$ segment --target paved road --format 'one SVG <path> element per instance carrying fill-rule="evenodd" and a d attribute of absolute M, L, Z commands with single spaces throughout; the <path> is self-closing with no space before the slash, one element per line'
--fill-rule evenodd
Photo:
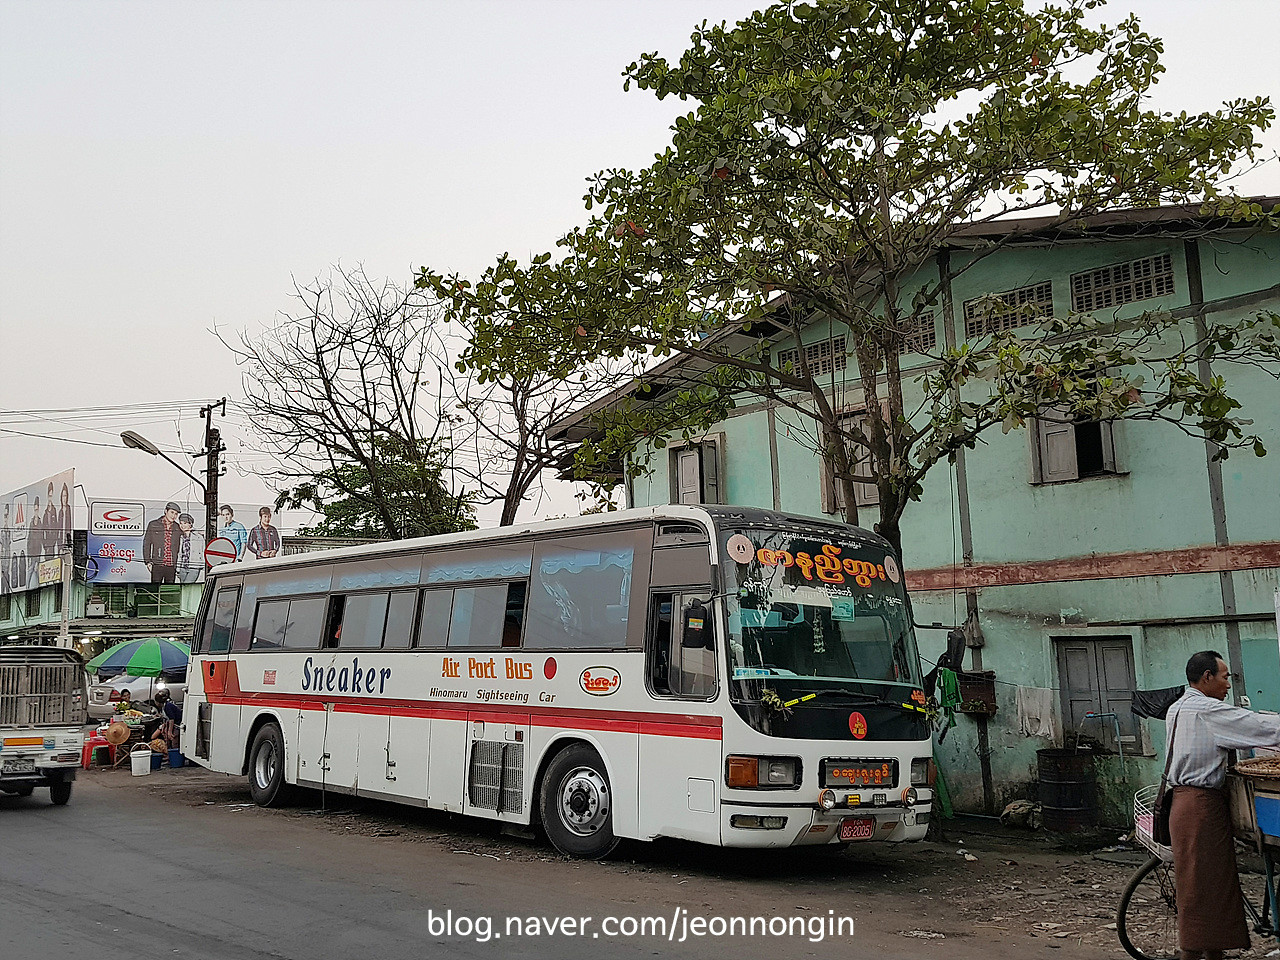
<path fill-rule="evenodd" d="M 44 790 L 27 799 L 0 796 L 0 954 L 14 958 L 71 956 L 96 960 L 197 957 L 217 960 L 407 958 L 572 958 L 682 956 L 709 958 L 755 956 L 954 960 L 1052 957 L 1058 960 L 1117 955 L 1083 943 L 1029 939 L 1025 931 L 960 923 L 953 899 L 936 884 L 938 869 L 955 870 L 953 849 L 812 857 L 728 852 L 681 844 L 636 845 L 629 859 L 602 864 L 565 861 L 540 842 L 504 837 L 482 825 L 432 812 L 331 796 L 323 812 L 314 794 L 292 808 L 272 812 L 248 805 L 243 781 L 189 768 L 135 779 L 122 771 L 83 774 L 68 807 L 52 807 Z M 650 916 L 683 925 L 685 918 L 759 917 L 791 924 L 783 936 L 702 936 L 675 943 L 653 931 L 625 937 L 629 924 Z M 561 924 L 564 917 L 591 917 L 589 922 L 548 933 L 544 921 Z M 838 917 L 852 917 L 857 932 L 832 935 L 830 925 Z M 439 923 L 451 913 L 456 923 L 452 934 Z M 604 929 L 605 917 L 616 918 L 617 928 Z M 459 916 L 474 925 L 459 931 Z"/>

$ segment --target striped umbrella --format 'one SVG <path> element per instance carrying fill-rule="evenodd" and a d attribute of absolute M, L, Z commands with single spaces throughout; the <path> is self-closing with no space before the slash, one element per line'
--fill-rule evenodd
<path fill-rule="evenodd" d="M 131 676 L 154 677 L 180 671 L 186 667 L 190 656 L 190 649 L 187 644 L 163 638 L 148 638 L 125 641 L 114 645 L 87 663 L 85 668 L 90 673 L 117 671 Z"/>

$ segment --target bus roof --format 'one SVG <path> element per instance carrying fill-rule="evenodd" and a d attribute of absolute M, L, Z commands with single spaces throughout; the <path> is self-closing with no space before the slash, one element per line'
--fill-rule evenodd
<path fill-rule="evenodd" d="M 736 526 L 825 530 L 889 548 L 889 543 L 877 534 L 827 518 L 814 518 L 777 512 L 754 507 L 727 505 L 661 505 L 576 517 L 514 524 L 506 527 L 489 528 L 435 536 L 345 547 L 253 561 L 250 565 L 233 563 L 216 566 L 209 570 L 207 580 L 211 581 L 220 576 L 243 575 L 252 572 L 344 559 L 373 558 L 424 549 L 458 545 L 477 545 L 522 539 L 544 533 L 588 531 L 647 520 L 681 520 L 694 522 L 705 527 Z"/>

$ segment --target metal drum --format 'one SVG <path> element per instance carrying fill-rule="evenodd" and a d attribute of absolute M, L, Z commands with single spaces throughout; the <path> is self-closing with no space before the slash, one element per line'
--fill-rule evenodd
<path fill-rule="evenodd" d="M 1082 833 L 1096 829 L 1098 816 L 1095 764 L 1092 754 L 1060 749 L 1045 749 L 1037 752 L 1039 780 L 1039 798 L 1042 810 L 1042 823 L 1047 831 L 1059 833 Z"/>

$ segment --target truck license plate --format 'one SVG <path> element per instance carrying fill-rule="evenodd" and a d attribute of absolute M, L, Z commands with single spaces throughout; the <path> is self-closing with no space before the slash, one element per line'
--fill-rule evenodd
<path fill-rule="evenodd" d="M 4 760 L 2 770 L 3 774 L 11 774 L 34 773 L 36 769 L 34 758 L 14 758 Z"/>
<path fill-rule="evenodd" d="M 848 841 L 868 839 L 874 835 L 876 822 L 874 818 L 846 818 L 840 822 L 839 837 L 840 841 Z"/>

